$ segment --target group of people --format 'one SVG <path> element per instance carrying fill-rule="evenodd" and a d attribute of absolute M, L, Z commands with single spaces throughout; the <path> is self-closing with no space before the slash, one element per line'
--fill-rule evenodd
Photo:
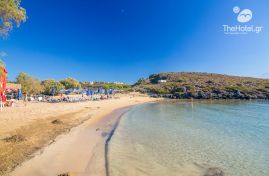
<path fill-rule="evenodd" d="M 104 100 L 112 98 L 112 94 L 97 94 L 89 95 L 85 94 L 75 95 L 68 95 L 60 94 L 60 96 L 51 96 L 46 98 L 45 97 L 43 101 L 52 103 L 63 102 L 78 102 L 89 101 Z"/>
<path fill-rule="evenodd" d="M 53 96 L 43 95 L 32 95 L 28 96 L 27 94 L 22 94 L 22 92 L 20 89 L 8 94 L 8 101 L 7 98 L 4 94 L 0 96 L 0 105 L 1 111 L 5 106 L 8 107 L 16 107 L 21 102 L 23 102 L 23 105 L 26 106 L 28 102 L 47 102 L 51 103 L 66 102 L 78 102 L 89 101 L 106 100 L 112 98 L 113 93 L 114 95 L 114 90 L 111 89 L 107 90 L 99 88 L 100 89 L 94 90 L 87 90 L 86 92 L 82 92 L 78 94 L 73 93 L 73 95 L 60 93 L 62 94 L 57 96 L 51 95 Z"/>

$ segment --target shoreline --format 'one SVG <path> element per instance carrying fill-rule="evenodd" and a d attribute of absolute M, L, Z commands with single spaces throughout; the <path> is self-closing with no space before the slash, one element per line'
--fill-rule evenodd
<path fill-rule="evenodd" d="M 124 115 L 128 112 L 133 108 L 137 106 L 140 106 L 138 105 L 135 105 L 127 107 L 126 106 L 127 110 L 125 112 L 121 113 L 121 114 L 117 119 L 117 120 L 114 125 L 114 126 L 111 130 L 105 142 L 104 150 L 105 166 L 104 165 L 105 169 L 105 174 L 106 172 L 105 176 L 110 176 L 109 169 L 108 153 L 109 151 L 109 144 L 119 124 L 123 116 Z M 143 104 L 145 104 L 144 102 Z"/>
<path fill-rule="evenodd" d="M 97 114 L 93 115 L 94 116 L 83 123 L 71 129 L 67 134 L 63 134 L 57 137 L 54 142 L 37 151 L 31 159 L 25 161 L 17 167 L 15 169 L 10 175 L 14 176 L 29 175 L 38 176 L 57 175 L 65 173 L 75 173 L 76 176 L 89 174 L 97 176 L 105 176 L 105 146 L 106 140 L 110 137 L 111 139 L 111 132 L 116 129 L 115 126 L 119 121 L 121 116 L 133 107 L 140 104 L 158 101 L 158 99 L 154 99 L 147 97 L 141 98 L 138 102 L 137 97 L 132 99 L 132 102 L 124 103 L 108 108 L 110 110 L 105 110 L 101 111 Z"/>
<path fill-rule="evenodd" d="M 89 167 L 87 168 L 89 171 L 88 175 L 103 176 L 109 176 L 109 168 L 108 155 L 109 143 L 120 122 L 122 117 L 129 111 L 133 108 L 142 104 L 136 104 L 138 105 L 125 106 L 127 107 L 120 108 L 115 110 L 105 117 L 103 118 L 109 118 L 113 121 L 109 129 L 105 131 L 105 136 L 96 147 L 93 151 L 94 155 L 94 156 L 89 163 Z"/>

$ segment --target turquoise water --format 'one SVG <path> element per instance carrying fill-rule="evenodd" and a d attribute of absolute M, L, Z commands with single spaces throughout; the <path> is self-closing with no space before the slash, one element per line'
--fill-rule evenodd
<path fill-rule="evenodd" d="M 212 167 L 216 167 L 220 168 L 224 171 L 226 176 L 269 176 L 269 101 L 201 101 L 199 102 L 168 102 L 147 104 L 136 107 L 131 110 L 123 116 L 109 144 L 109 172 L 111 176 L 162 176 L 166 175 L 173 176 L 202 176 L 206 169 Z"/>

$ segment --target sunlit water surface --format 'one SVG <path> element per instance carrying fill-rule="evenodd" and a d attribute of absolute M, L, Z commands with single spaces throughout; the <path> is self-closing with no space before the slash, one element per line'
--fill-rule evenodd
<path fill-rule="evenodd" d="M 155 103 L 142 105 L 134 108 L 123 116 L 109 144 L 109 151 L 108 155 L 109 167 L 109 172 L 111 176 L 161 176 L 167 175 L 172 176 L 201 176 L 208 167 L 219 167 L 224 171 L 226 176 L 269 176 L 269 101 L 201 101 L 192 103 L 174 102 Z"/>

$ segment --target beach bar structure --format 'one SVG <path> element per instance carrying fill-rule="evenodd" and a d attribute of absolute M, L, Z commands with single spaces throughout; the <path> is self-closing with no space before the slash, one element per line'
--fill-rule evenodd
<path fill-rule="evenodd" d="M 6 83 L 6 87 L 5 92 L 7 99 L 7 100 L 10 99 L 14 99 L 21 100 L 22 96 L 22 93 L 21 88 L 22 88 L 21 84 L 11 83 Z"/>
<path fill-rule="evenodd" d="M 21 84 L 11 83 L 6 83 L 6 90 L 10 89 L 11 90 L 17 90 L 21 89 L 22 85 L 21 87 Z"/>

